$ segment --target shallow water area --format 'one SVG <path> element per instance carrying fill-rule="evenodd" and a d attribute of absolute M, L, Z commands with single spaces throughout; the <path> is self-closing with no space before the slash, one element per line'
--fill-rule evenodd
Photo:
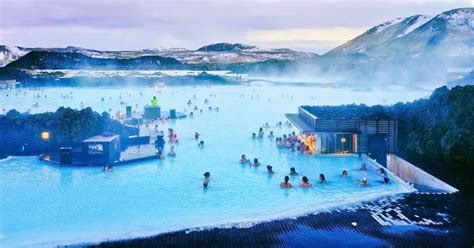
<path fill-rule="evenodd" d="M 266 137 L 259 140 L 251 140 L 251 134 L 268 121 L 270 126 L 265 132 L 274 131 L 277 137 L 295 130 L 289 126 L 277 127 L 275 123 L 285 120 L 284 113 L 295 113 L 299 105 L 328 105 L 357 103 L 376 104 L 391 104 L 400 101 L 408 101 L 428 95 L 426 91 L 401 91 L 392 92 L 375 89 L 371 91 L 294 86 L 184 86 L 180 87 L 151 88 L 137 87 L 113 88 L 48 88 L 32 90 L 0 91 L 0 106 L 7 111 L 14 108 L 22 112 L 29 110 L 33 113 L 56 110 L 60 105 L 76 108 L 91 106 L 94 111 L 125 111 L 125 106 L 129 105 L 140 110 L 156 95 L 163 110 L 175 109 L 188 113 L 194 111 L 194 117 L 159 124 L 159 129 L 175 128 L 181 143 L 175 145 L 177 157 L 118 166 L 111 173 L 105 173 L 99 168 L 62 168 L 38 161 L 37 157 L 14 157 L 0 161 L 0 247 L 29 246 L 48 246 L 58 244 L 70 244 L 149 235 L 188 228 L 246 222 L 255 222 L 300 215 L 381 196 L 407 192 L 407 188 L 393 180 L 387 185 L 380 183 L 381 178 L 370 164 L 367 173 L 359 170 L 362 159 L 351 155 L 330 155 L 310 156 L 276 148 L 274 140 Z M 291 177 L 290 181 L 294 186 L 298 186 L 303 175 L 308 177 L 315 187 L 306 189 L 297 187 L 286 190 L 279 188 L 279 184 L 288 173 L 290 167 L 295 167 L 300 176 Z M 258 158 L 263 165 L 257 168 L 237 163 L 241 154 L 246 154 L 249 159 Z M 202 175 L 206 170 L 212 174 L 207 191 L 202 188 Z M 199 149 L 193 135 L 198 130 L 206 145 Z M 361 187 L 357 181 L 363 176 L 368 178 L 369 186 Z M 326 185 L 320 184 L 317 179 L 320 173 L 324 173 L 328 181 Z M 272 164 L 275 174 L 267 175 L 265 167 Z M 349 170 L 349 177 L 343 179 L 340 175 L 343 169 Z M 202 112 L 192 110 L 196 104 Z M 191 98 L 192 105 L 185 104 Z M 218 107 L 219 111 L 208 109 Z M 207 97 L 209 104 L 203 103 Z"/>

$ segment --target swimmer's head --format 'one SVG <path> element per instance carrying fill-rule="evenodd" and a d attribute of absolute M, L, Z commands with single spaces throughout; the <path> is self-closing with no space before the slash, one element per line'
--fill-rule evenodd
<path fill-rule="evenodd" d="M 302 180 L 304 183 L 308 183 L 309 180 L 308 177 L 304 176 L 303 175 Z"/>

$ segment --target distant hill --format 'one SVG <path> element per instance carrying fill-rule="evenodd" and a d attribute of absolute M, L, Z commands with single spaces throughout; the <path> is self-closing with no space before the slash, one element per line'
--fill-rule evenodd
<path fill-rule="evenodd" d="M 284 48 L 276 49 L 263 49 L 248 45 L 223 43 L 218 43 L 202 47 L 197 50 L 192 50 L 181 48 L 172 48 L 146 49 L 134 51 L 101 51 L 97 50 L 71 46 L 63 48 L 29 48 L 10 46 L 0 46 L 0 67 L 4 66 L 20 58 L 31 51 L 78 53 L 95 58 L 120 59 L 129 59 L 147 56 L 157 56 L 173 58 L 182 63 L 197 65 L 214 64 L 249 63 L 259 62 L 267 60 L 292 60 L 317 57 L 318 55 L 314 53 L 303 52 L 299 52 Z"/>
<path fill-rule="evenodd" d="M 98 58 L 90 57 L 78 52 L 63 52 L 41 51 L 32 51 L 17 60 L 12 62 L 6 66 L 6 68 L 29 69 L 157 69 L 176 68 L 182 64 L 182 63 L 173 58 L 170 58 L 158 56 L 145 56 L 134 58 L 123 59 L 111 58 Z"/>
<path fill-rule="evenodd" d="M 232 44 L 228 43 L 218 43 L 209 45 L 200 48 L 196 51 L 216 52 L 239 52 L 239 51 L 251 49 L 256 48 L 255 46 L 248 45 L 236 43 Z"/>

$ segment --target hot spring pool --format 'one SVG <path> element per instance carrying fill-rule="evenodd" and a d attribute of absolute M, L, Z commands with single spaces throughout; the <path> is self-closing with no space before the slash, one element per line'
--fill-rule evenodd
<path fill-rule="evenodd" d="M 175 108 L 180 111 L 191 108 L 185 104 L 195 94 L 198 98 L 193 102 L 204 110 L 202 114 L 197 113 L 195 117 L 160 124 L 160 128 L 173 127 L 179 135 L 180 144 L 176 145 L 177 157 L 126 165 L 115 167 L 112 173 L 103 173 L 100 168 L 60 168 L 41 162 L 35 157 L 13 157 L 0 162 L 0 247 L 39 245 L 45 246 L 144 236 L 188 228 L 266 221 L 278 218 L 292 217 L 386 195 L 409 192 L 409 188 L 393 180 L 386 185 L 380 183 L 381 178 L 372 164 L 368 162 L 368 172 L 357 170 L 364 159 L 351 155 L 332 155 L 309 156 L 277 148 L 271 139 L 253 140 L 249 136 L 267 121 L 271 126 L 266 132 L 273 130 L 277 136 L 291 132 L 292 128 L 275 126 L 276 121 L 284 121 L 284 113 L 295 112 L 299 104 L 337 104 L 363 101 L 369 103 L 405 101 L 424 96 L 425 92 L 413 92 L 409 95 L 405 94 L 374 97 L 374 92 L 355 92 L 316 88 L 288 87 L 258 87 L 222 86 L 217 87 L 181 87 L 161 89 L 161 94 L 153 89 L 113 88 L 94 89 L 82 88 L 48 88 L 41 91 L 48 98 L 33 99 L 33 92 L 10 93 L 0 92 L 0 104 L 7 109 L 15 108 L 25 112 L 36 100 L 40 105 L 31 112 L 53 111 L 63 105 L 79 108 L 81 102 L 97 111 L 105 111 L 111 108 L 113 112 L 124 109 L 117 99 L 121 91 L 127 105 L 146 104 L 153 94 L 157 96 L 163 109 Z M 279 185 L 291 167 L 296 167 L 300 175 L 289 179 L 293 185 L 299 185 L 302 175 L 308 176 L 315 186 L 308 189 L 280 189 Z M 237 163 L 241 154 L 246 154 L 249 159 L 258 158 L 264 166 L 257 168 Z M 202 173 L 209 170 L 212 174 L 208 191 L 202 189 Z M 206 144 L 203 149 L 199 149 L 194 138 L 194 131 L 199 131 Z M 363 173 L 368 177 L 369 186 L 363 188 L 357 184 Z M 320 173 L 324 173 L 328 181 L 327 185 L 318 184 L 317 179 Z M 275 170 L 275 175 L 267 175 L 265 167 L 269 163 Z M 65 101 L 60 96 L 73 91 L 73 98 Z M 349 169 L 349 177 L 343 179 L 340 175 L 343 169 Z M 208 106 L 219 107 L 220 111 L 207 111 Z M 102 104 L 100 98 L 114 97 Z M 207 105 L 202 102 L 206 97 L 211 102 Z M 141 90 L 145 96 L 138 95 Z"/>

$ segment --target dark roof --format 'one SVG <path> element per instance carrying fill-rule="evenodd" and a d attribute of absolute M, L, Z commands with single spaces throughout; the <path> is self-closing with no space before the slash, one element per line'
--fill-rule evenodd
<path fill-rule="evenodd" d="M 373 106 L 361 105 L 351 104 L 353 105 L 328 106 L 301 106 L 302 108 L 318 118 L 327 119 L 369 119 L 384 118 L 382 119 L 392 118 L 389 113 L 385 109 L 385 107 L 378 105 Z"/>
<path fill-rule="evenodd" d="M 301 132 L 306 133 L 315 132 L 316 130 L 308 124 L 297 114 L 286 114 L 286 116 Z"/>

